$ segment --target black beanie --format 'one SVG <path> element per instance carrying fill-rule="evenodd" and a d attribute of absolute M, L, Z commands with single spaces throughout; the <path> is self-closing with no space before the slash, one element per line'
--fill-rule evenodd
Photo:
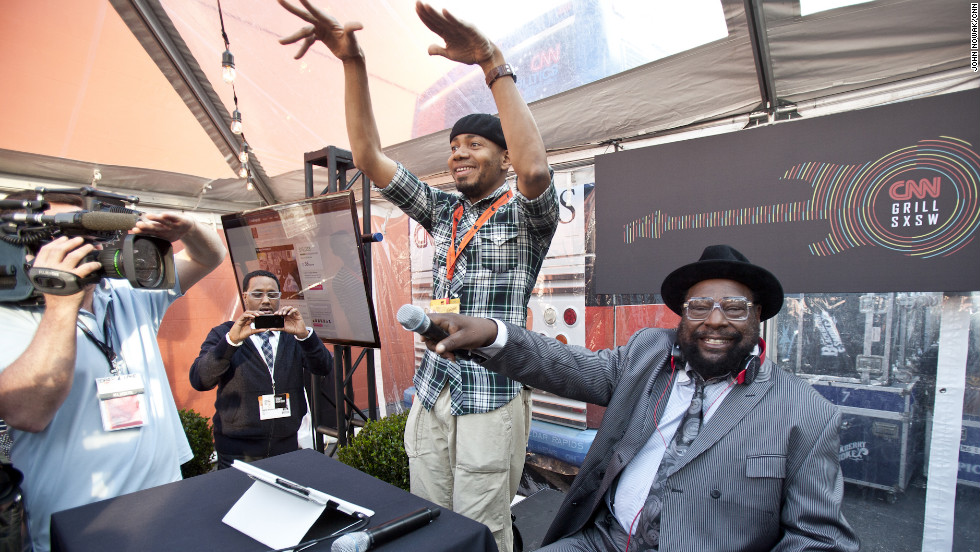
<path fill-rule="evenodd" d="M 464 116 L 455 123 L 451 131 L 450 141 L 460 134 L 471 134 L 483 137 L 493 142 L 502 148 L 506 150 L 507 147 L 502 128 L 499 118 L 491 114 L 479 113 Z"/>

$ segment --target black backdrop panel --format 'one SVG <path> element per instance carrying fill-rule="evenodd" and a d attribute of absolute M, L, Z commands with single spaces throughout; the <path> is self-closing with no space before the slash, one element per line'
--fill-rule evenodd
<path fill-rule="evenodd" d="M 596 158 L 596 289 L 598 293 L 659 293 L 664 276 L 677 267 L 696 260 L 706 245 L 726 243 L 743 252 L 752 261 L 773 271 L 788 292 L 980 291 L 980 198 L 980 91 L 972 90 L 811 119 L 800 119 L 761 128 L 603 155 Z"/>

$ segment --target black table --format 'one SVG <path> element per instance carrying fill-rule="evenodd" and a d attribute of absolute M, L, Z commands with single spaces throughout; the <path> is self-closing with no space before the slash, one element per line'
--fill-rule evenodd
<path fill-rule="evenodd" d="M 267 551 L 268 547 L 222 522 L 223 517 L 253 483 L 243 472 L 233 469 L 226 469 L 181 481 L 55 513 L 51 523 L 51 544 L 54 551 L 83 552 L 108 550 L 143 551 L 205 550 L 210 551 Z M 375 511 L 368 529 L 424 507 L 436 507 L 432 503 L 370 476 L 313 450 L 306 449 L 256 462 L 255 466 Z M 430 524 L 389 543 L 371 549 L 382 551 L 405 550 L 491 552 L 498 550 L 488 527 L 443 508 L 441 515 Z M 312 552 L 330 550 L 330 541 L 324 541 L 308 549 Z"/>

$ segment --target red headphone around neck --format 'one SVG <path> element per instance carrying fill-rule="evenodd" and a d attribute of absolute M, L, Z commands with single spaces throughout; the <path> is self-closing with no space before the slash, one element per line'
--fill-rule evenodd
<path fill-rule="evenodd" d="M 744 359 L 740 365 L 741 369 L 731 372 L 737 384 L 751 384 L 757 376 L 760 369 L 764 355 L 764 343 L 760 338 L 760 346 L 758 347 Z M 683 367 L 686 362 L 682 351 L 679 345 L 675 342 L 672 348 L 671 355 L 671 364 L 672 368 Z M 755 353 L 761 349 L 761 354 Z"/>

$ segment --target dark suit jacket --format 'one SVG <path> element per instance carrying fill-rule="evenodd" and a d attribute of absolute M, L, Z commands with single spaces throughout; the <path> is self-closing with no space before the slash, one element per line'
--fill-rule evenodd
<path fill-rule="evenodd" d="M 668 487 L 661 518 L 660 550 L 858 550 L 858 541 L 840 511 L 844 484 L 838 460 L 840 412 L 803 380 L 778 368 L 767 360 L 753 383 L 735 386 L 668 476 Z M 656 428 L 654 389 L 665 366 L 675 337 L 673 330 L 644 329 L 618 349 L 593 352 L 581 347 L 567 346 L 507 323 L 508 341 L 504 349 L 484 366 L 539 389 L 607 407 L 596 437 L 543 543 L 548 544 L 582 530 L 601 506 L 605 493 Z"/>
<path fill-rule="evenodd" d="M 304 371 L 324 376 L 331 372 L 333 358 L 315 333 L 302 342 L 286 332 L 280 332 L 274 367 L 276 393 L 289 393 L 291 417 L 260 421 L 258 397 L 273 392 L 272 381 L 266 364 L 258 348 L 248 338 L 239 348 L 227 344 L 226 336 L 233 322 L 229 321 L 213 328 L 202 345 L 199 356 L 192 365 L 189 376 L 192 387 L 202 392 L 218 387 L 215 405 L 216 411 L 213 421 L 215 434 L 240 439 L 282 439 L 296 434 L 307 410 L 304 387 Z"/>

